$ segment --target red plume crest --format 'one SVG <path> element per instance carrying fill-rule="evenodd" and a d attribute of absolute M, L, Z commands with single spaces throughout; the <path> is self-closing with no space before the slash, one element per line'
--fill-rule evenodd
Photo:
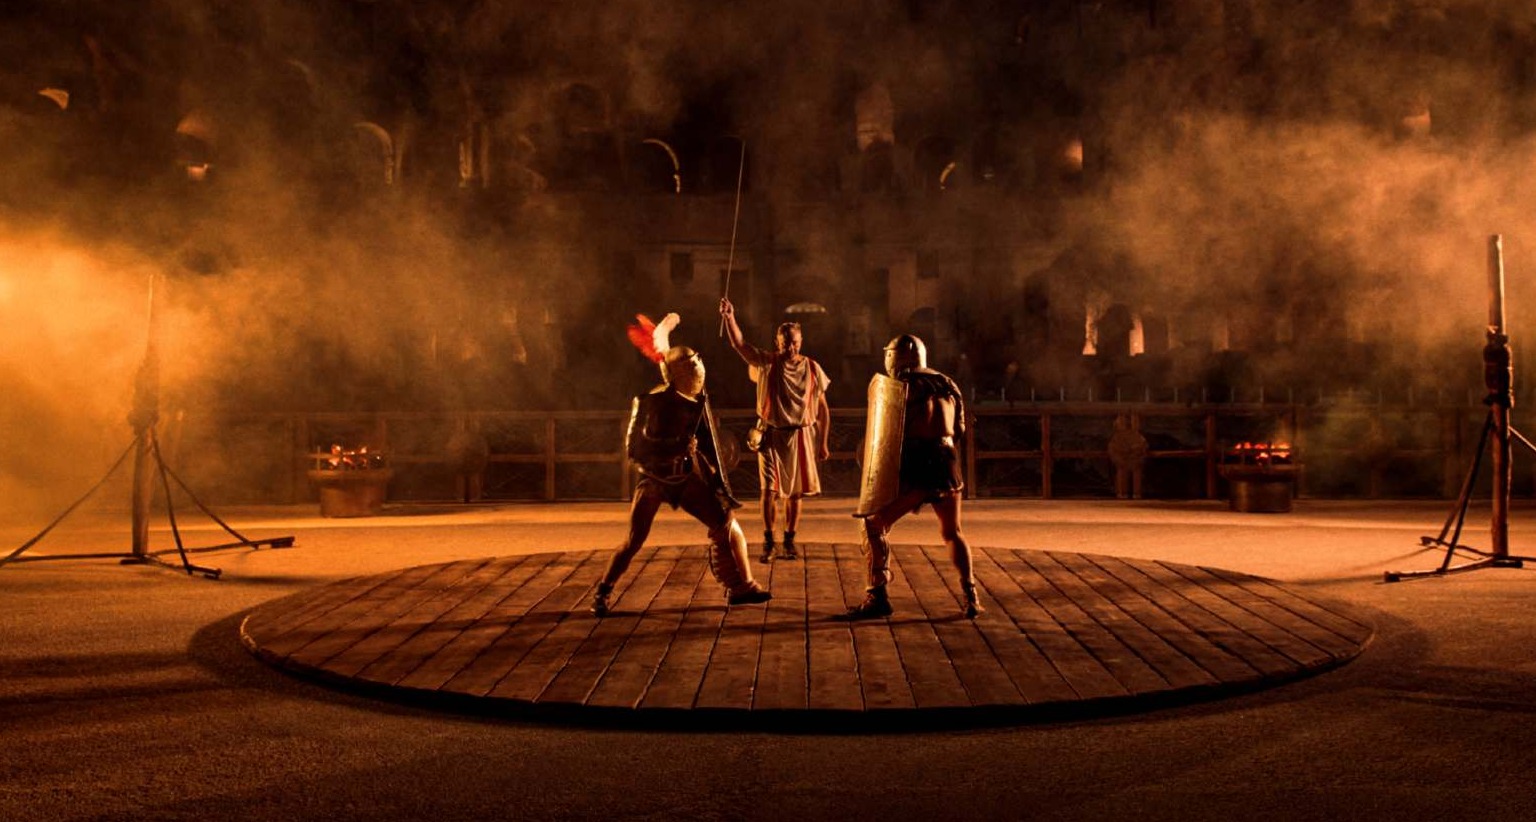
<path fill-rule="evenodd" d="M 636 314 L 636 323 L 629 324 L 626 329 L 628 339 L 645 357 L 654 362 L 661 363 L 666 352 L 670 348 L 669 339 L 671 330 L 676 327 L 680 320 L 676 313 L 668 313 L 659 324 L 643 314 Z"/>

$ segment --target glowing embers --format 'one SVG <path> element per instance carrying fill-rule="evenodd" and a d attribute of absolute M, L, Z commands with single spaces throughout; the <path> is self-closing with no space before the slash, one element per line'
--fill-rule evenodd
<path fill-rule="evenodd" d="M 371 451 L 365 446 L 355 449 L 347 449 L 338 444 L 333 444 L 329 452 L 320 452 L 314 456 L 314 466 L 306 473 L 319 491 L 320 515 L 328 517 L 372 516 L 381 513 L 393 473 L 388 467 L 386 455 L 379 451 Z"/>
<path fill-rule="evenodd" d="M 1283 513 L 1291 510 L 1295 489 L 1295 465 L 1293 447 L 1288 442 L 1241 442 L 1224 452 L 1220 473 L 1229 485 L 1229 501 L 1231 509 L 1238 512 Z"/>
<path fill-rule="evenodd" d="M 1246 466 L 1267 469 L 1289 470 L 1292 466 L 1292 446 L 1286 442 L 1241 442 L 1226 451 L 1225 464 L 1229 466 Z"/>

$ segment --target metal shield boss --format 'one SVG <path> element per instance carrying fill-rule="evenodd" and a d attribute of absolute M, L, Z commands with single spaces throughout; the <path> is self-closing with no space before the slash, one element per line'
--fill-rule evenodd
<path fill-rule="evenodd" d="M 863 450 L 860 496 L 854 517 L 870 517 L 899 496 L 901 453 L 904 434 L 907 387 L 906 382 L 877 373 L 869 383 L 866 427 Z"/>

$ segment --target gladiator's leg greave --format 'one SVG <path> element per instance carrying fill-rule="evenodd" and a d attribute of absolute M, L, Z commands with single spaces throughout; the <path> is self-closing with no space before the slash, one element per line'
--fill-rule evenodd
<path fill-rule="evenodd" d="M 713 576 L 725 589 L 728 595 L 738 594 L 755 588 L 748 557 L 747 541 L 739 524 L 733 516 L 726 525 L 708 532 L 711 545 L 709 556 L 709 567 Z"/>
<path fill-rule="evenodd" d="M 864 523 L 865 538 L 864 545 L 868 563 L 868 585 L 870 589 L 881 588 L 890 583 L 893 577 L 890 568 L 890 551 L 887 539 L 889 526 L 877 515 L 865 518 Z"/>

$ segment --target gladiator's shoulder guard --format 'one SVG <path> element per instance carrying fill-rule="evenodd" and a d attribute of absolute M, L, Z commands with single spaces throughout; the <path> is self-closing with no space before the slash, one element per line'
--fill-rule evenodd
<path fill-rule="evenodd" d="M 958 436 L 966 429 L 963 395 L 957 384 L 945 374 L 928 368 L 917 368 L 903 371 L 900 378 L 908 385 L 908 435 L 922 437 Z"/>
<path fill-rule="evenodd" d="M 936 370 L 925 368 L 909 369 L 901 373 L 901 378 L 908 383 L 913 398 L 924 397 L 942 398 L 951 397 L 957 400 L 961 398 L 961 393 L 957 384 L 948 376 Z"/>

